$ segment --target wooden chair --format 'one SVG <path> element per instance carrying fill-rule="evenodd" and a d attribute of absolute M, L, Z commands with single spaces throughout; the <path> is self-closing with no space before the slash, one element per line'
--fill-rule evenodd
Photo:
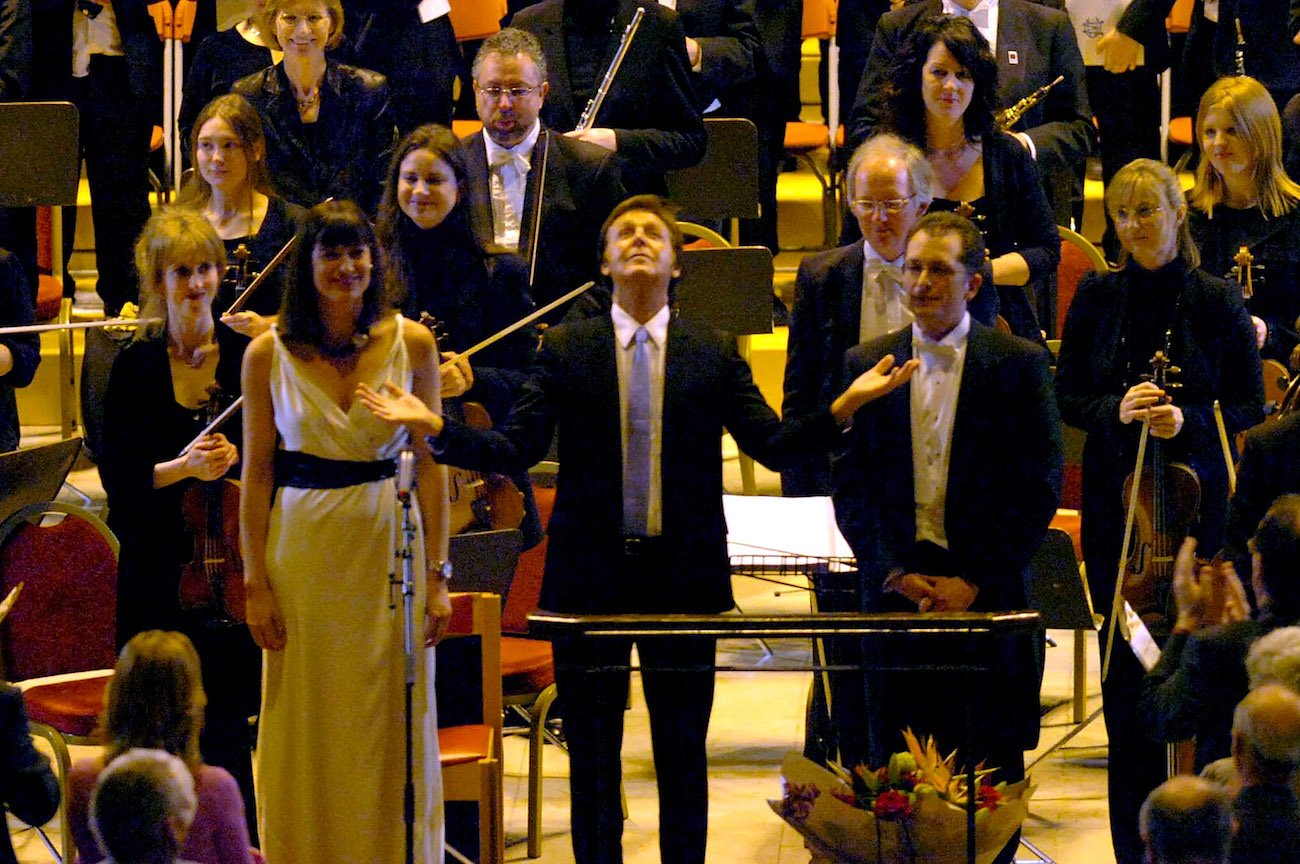
<path fill-rule="evenodd" d="M 59 812 L 63 828 L 60 861 L 72 862 L 77 854 L 67 823 L 68 778 L 71 765 L 68 744 L 91 745 L 101 743 L 94 735 L 116 657 L 114 632 L 118 543 L 108 528 L 95 515 L 75 505 L 51 502 L 26 506 L 0 524 L 0 589 L 5 597 L 20 581 L 24 587 L 0 632 L 0 644 L 7 678 L 21 688 L 32 734 L 50 742 L 62 792 Z M 47 525 L 46 516 L 62 516 Z"/>
<path fill-rule="evenodd" d="M 453 610 L 449 638 L 476 636 L 480 639 L 482 711 L 480 724 L 440 728 L 438 732 L 445 801 L 476 801 L 479 806 L 479 864 L 502 864 L 504 858 L 503 774 L 502 770 L 501 605 L 498 595 L 482 593 L 458 593 L 452 595 Z"/>

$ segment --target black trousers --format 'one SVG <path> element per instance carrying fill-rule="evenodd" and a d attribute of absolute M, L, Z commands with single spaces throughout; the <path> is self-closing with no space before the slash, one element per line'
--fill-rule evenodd
<path fill-rule="evenodd" d="M 138 283 L 133 261 L 133 246 L 150 215 L 148 165 L 151 122 L 146 112 L 150 106 L 140 106 L 130 90 L 126 59 L 119 57 L 92 56 L 87 77 L 72 79 L 71 99 L 80 111 L 79 145 L 90 189 L 98 275 L 97 290 L 109 315 L 115 315 L 124 303 L 137 301 Z M 75 231 L 76 208 L 64 209 L 64 259 L 70 257 Z"/>
<path fill-rule="evenodd" d="M 1120 168 L 1137 158 L 1159 159 L 1160 94 L 1157 74 L 1142 66 L 1129 72 L 1116 74 L 1108 72 L 1101 66 L 1088 66 L 1086 70 L 1086 81 L 1091 105 L 1098 126 L 1103 182 L 1107 185 Z M 1107 213 L 1103 247 L 1108 260 L 1117 260 L 1119 249 L 1112 221 Z"/>
<path fill-rule="evenodd" d="M 571 820 L 575 864 L 615 864 L 622 861 L 621 758 L 624 714 L 630 683 L 629 665 L 632 639 L 577 638 L 557 641 L 554 646 L 557 689 L 564 704 L 564 721 L 570 756 Z M 660 848 L 662 864 L 704 864 L 708 814 L 706 737 L 713 702 L 715 643 L 711 638 L 667 638 L 637 640 L 643 688 L 649 715 L 660 808 Z"/>

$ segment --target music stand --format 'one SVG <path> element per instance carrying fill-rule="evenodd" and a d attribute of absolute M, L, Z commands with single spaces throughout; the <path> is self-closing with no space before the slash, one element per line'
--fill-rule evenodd
<path fill-rule="evenodd" d="M 81 439 L 69 438 L 43 446 L 0 454 L 0 523 L 27 505 L 55 501 L 81 449 Z"/>
<path fill-rule="evenodd" d="M 454 568 L 453 584 L 456 591 L 499 594 L 504 609 L 522 545 L 522 532 L 517 529 L 498 529 L 486 531 L 457 534 L 449 537 L 449 558 Z"/>
<path fill-rule="evenodd" d="M 893 614 L 883 613 L 759 614 L 743 615 L 677 614 L 632 615 L 577 615 L 538 611 L 528 617 L 530 634 L 542 638 L 613 638 L 636 639 L 674 637 L 738 638 L 856 638 L 871 641 L 920 639 L 937 643 L 947 639 L 960 638 L 984 646 L 1008 638 L 1033 636 L 1042 629 L 1038 612 Z M 983 651 L 970 650 L 952 654 L 941 666 L 931 662 L 899 664 L 874 662 L 875 652 L 870 652 L 862 667 L 824 667 L 852 671 L 894 671 L 924 668 L 968 671 L 980 675 L 995 671 L 991 664 L 982 660 Z M 967 864 L 976 864 L 975 827 L 976 795 L 967 796 Z M 818 663 L 793 665 L 777 664 L 739 669 L 713 664 L 716 671 L 820 671 Z M 959 750 L 969 755 L 975 720 L 968 709 L 963 711 L 966 739 Z M 967 789 L 977 789 L 975 761 L 967 759 Z M 958 698 L 954 704 L 969 705 L 965 699 Z M 890 652 L 878 652 L 880 657 L 890 657 Z"/>
<path fill-rule="evenodd" d="M 52 208 L 51 233 L 51 273 L 60 286 L 64 285 L 62 206 L 76 206 L 80 171 L 79 138 L 79 113 L 70 102 L 30 102 L 26 103 L 0 103 L 0 207 L 25 207 L 48 206 Z M 67 394 L 76 393 L 72 333 L 65 330 L 59 333 L 60 362 L 61 432 L 65 439 L 71 437 L 75 423 L 75 404 L 68 404 Z"/>
<path fill-rule="evenodd" d="M 693 167 L 666 172 L 668 197 L 681 206 L 686 214 L 697 219 L 730 219 L 732 245 L 739 245 L 739 218 L 759 218 L 760 212 L 758 173 L 758 139 L 755 124 L 747 119 L 722 119 L 704 118 L 707 140 L 705 154 Z"/>

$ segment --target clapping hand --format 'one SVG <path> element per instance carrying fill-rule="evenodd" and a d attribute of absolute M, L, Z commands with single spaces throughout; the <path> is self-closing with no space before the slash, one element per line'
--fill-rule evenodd
<path fill-rule="evenodd" d="M 1231 562 L 1199 562 L 1195 556 L 1197 541 L 1189 536 L 1184 541 L 1175 560 L 1173 584 L 1177 613 L 1175 632 L 1191 633 L 1206 627 L 1246 620 L 1250 614 L 1250 608 L 1242 585 Z"/>
<path fill-rule="evenodd" d="M 363 383 L 359 384 L 355 392 L 357 397 L 371 412 L 375 417 L 387 423 L 405 426 L 413 436 L 440 435 L 443 426 L 441 417 L 431 411 L 425 403 L 413 394 L 402 389 L 390 381 L 384 383 L 378 391 Z"/>

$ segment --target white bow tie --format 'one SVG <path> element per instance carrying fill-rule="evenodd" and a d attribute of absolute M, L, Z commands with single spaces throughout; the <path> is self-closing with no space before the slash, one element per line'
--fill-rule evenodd
<path fill-rule="evenodd" d="M 869 259 L 866 265 L 867 272 L 879 285 L 882 275 L 889 276 L 894 285 L 901 286 L 903 281 L 902 269 L 898 266 L 879 259 Z"/>
<path fill-rule="evenodd" d="M 500 168 L 508 165 L 513 167 L 520 175 L 525 174 L 529 169 L 530 165 L 528 160 L 523 156 L 517 153 L 506 150 L 499 150 L 493 154 L 491 161 L 491 168 Z"/>
<path fill-rule="evenodd" d="M 914 345 L 914 351 L 918 357 L 927 357 L 934 364 L 946 369 L 951 368 L 957 358 L 957 347 L 941 343 L 922 341 L 917 341 Z"/>
<path fill-rule="evenodd" d="M 959 17 L 965 17 L 972 21 L 977 30 L 983 30 L 988 28 L 989 24 L 990 12 L 987 6 L 978 6 L 974 9 L 968 10 L 960 6 L 955 6 L 954 11 L 955 15 Z"/>

